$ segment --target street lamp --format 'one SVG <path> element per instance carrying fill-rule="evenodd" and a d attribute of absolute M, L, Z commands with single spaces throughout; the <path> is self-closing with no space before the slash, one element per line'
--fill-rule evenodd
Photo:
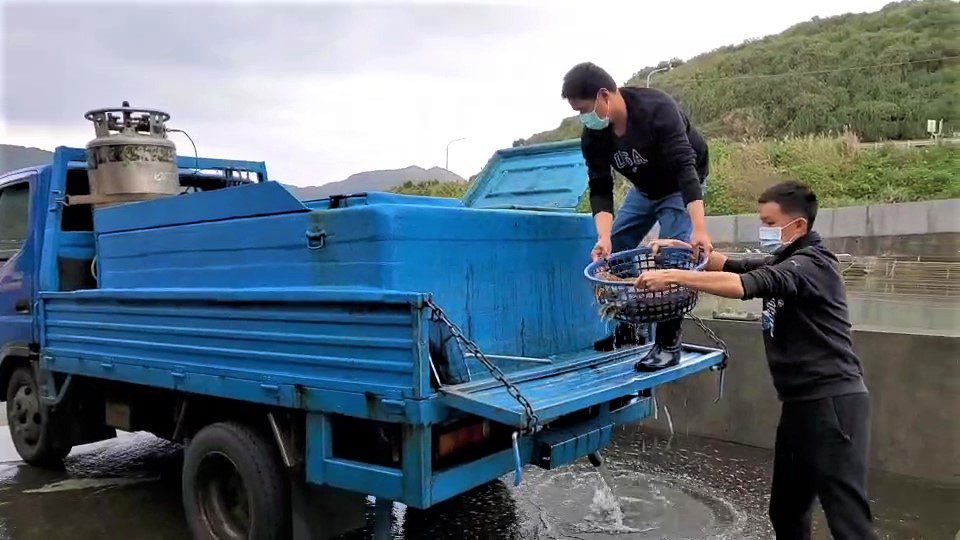
<path fill-rule="evenodd" d="M 452 144 L 456 142 L 462 141 L 466 139 L 466 137 L 462 137 L 449 141 L 446 146 L 445 169 L 449 171 L 449 149 Z"/>
<path fill-rule="evenodd" d="M 646 78 L 646 87 L 650 88 L 650 83 L 652 75 L 659 72 L 669 71 L 673 67 L 669 63 L 666 67 L 655 69 L 649 72 Z"/>

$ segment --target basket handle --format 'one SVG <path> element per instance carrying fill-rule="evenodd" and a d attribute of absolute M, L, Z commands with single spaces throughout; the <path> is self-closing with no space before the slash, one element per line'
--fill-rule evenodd
<path fill-rule="evenodd" d="M 702 271 L 706 267 L 709 262 L 709 254 L 701 251 L 700 260 L 694 267 L 693 270 L 696 271 Z"/>

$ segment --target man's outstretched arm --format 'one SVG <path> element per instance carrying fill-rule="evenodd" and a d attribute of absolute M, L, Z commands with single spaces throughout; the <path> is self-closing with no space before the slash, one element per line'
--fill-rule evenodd
<path fill-rule="evenodd" d="M 672 269 L 648 271 L 642 273 L 635 283 L 638 288 L 654 291 L 666 290 L 670 285 L 677 285 L 727 298 L 748 299 L 761 297 L 766 298 L 786 298 L 803 294 L 811 281 L 815 281 L 821 271 L 815 262 L 810 261 L 807 257 L 793 256 L 774 265 L 765 264 L 744 273 L 724 272 L 702 272 Z"/>
<path fill-rule="evenodd" d="M 716 271 L 704 272 L 670 269 L 643 272 L 637 281 L 637 288 L 655 291 L 665 290 L 671 285 L 680 285 L 694 290 L 728 298 L 741 299 L 744 295 L 744 290 L 740 274 Z"/>

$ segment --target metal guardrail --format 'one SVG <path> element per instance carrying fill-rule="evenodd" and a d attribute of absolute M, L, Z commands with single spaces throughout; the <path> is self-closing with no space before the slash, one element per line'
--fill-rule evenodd
<path fill-rule="evenodd" d="M 844 279 L 851 322 L 855 328 L 886 329 L 892 331 L 929 333 L 940 335 L 960 335 L 960 262 L 921 261 L 879 257 L 841 256 L 841 269 Z M 695 313 L 701 316 L 718 319 L 754 321 L 759 319 L 763 304 L 758 300 L 743 301 L 702 294 Z M 732 253 L 732 257 L 741 257 L 748 254 Z"/>
<path fill-rule="evenodd" d="M 938 140 L 932 139 L 902 140 L 896 140 L 869 142 L 861 142 L 856 144 L 857 148 L 866 149 L 879 149 L 887 147 L 902 148 L 906 148 L 925 147 L 943 145 L 955 145 L 960 144 L 960 138 L 942 138 Z"/>
<path fill-rule="evenodd" d="M 960 299 L 960 261 L 927 261 L 892 257 L 839 255 L 841 272 L 848 292 L 894 295 L 909 295 L 934 296 L 946 299 Z M 741 258 L 761 255 L 753 253 L 732 253 L 723 253 L 730 258 Z"/>
<path fill-rule="evenodd" d="M 960 262 L 944 262 L 901 260 L 891 258 L 869 257 L 852 257 L 841 269 L 848 292 L 868 293 L 876 295 L 908 295 L 933 296 L 942 299 L 960 300 Z"/>

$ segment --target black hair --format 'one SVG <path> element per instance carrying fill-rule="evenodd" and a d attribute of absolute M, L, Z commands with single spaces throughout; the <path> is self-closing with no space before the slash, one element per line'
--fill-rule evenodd
<path fill-rule="evenodd" d="M 617 85 L 615 81 L 606 71 L 592 63 L 587 62 L 576 65 L 564 76 L 561 97 L 565 99 L 594 100 L 601 89 L 605 89 L 611 92 L 617 92 Z"/>
<path fill-rule="evenodd" d="M 788 180 L 774 185 L 766 189 L 758 198 L 758 203 L 766 203 L 770 202 L 778 204 L 785 214 L 792 216 L 806 218 L 808 225 L 808 230 L 812 229 L 818 210 L 818 202 L 815 194 L 810 187 L 798 181 Z"/>

